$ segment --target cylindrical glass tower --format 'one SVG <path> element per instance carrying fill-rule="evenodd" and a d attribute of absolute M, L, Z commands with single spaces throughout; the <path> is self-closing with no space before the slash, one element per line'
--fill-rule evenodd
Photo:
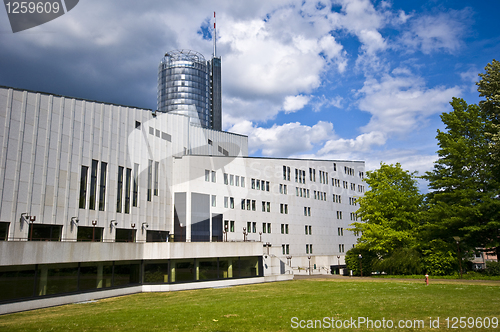
<path fill-rule="evenodd" d="M 167 52 L 160 62 L 158 73 L 158 88 L 157 101 L 158 111 L 163 112 L 172 112 L 189 116 L 192 122 L 198 123 L 205 128 L 210 128 L 210 95 L 209 76 L 210 72 L 205 59 L 202 54 L 191 50 L 178 50 Z"/>

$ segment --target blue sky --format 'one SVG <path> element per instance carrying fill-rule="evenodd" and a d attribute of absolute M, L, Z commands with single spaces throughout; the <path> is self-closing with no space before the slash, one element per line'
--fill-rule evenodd
<path fill-rule="evenodd" d="M 0 85 L 10 86 L 145 108 L 156 108 L 156 79 L 158 62 L 166 51 L 185 48 L 197 50 L 210 59 L 212 52 L 212 35 L 213 11 L 217 12 L 217 55 L 222 57 L 223 103 L 223 129 L 249 136 L 249 150 L 255 156 L 364 160 L 368 169 L 376 169 L 381 162 L 392 163 L 399 162 L 408 170 L 422 173 L 430 169 L 437 158 L 436 129 L 443 129 L 439 114 L 450 110 L 451 97 L 460 97 L 473 104 L 480 100 L 474 83 L 486 65 L 500 53 L 500 35 L 497 20 L 500 5 L 499 1 L 378 1 L 356 0 L 314 1 L 182 1 L 84 0 L 65 15 L 41 26 L 12 34 L 4 9 L 0 11 Z"/>

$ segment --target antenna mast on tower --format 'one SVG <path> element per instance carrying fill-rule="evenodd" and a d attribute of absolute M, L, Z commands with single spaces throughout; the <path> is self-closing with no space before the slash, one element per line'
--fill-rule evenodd
<path fill-rule="evenodd" d="M 215 59 L 216 55 L 216 13 L 214 10 L 214 29 L 213 46 L 213 56 Z"/>

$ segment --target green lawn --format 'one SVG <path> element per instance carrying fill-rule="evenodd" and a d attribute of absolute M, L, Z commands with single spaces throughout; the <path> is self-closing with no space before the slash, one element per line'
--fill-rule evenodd
<path fill-rule="evenodd" d="M 230 331 L 268 331 L 301 330 L 292 328 L 292 318 L 297 317 L 296 322 L 311 320 L 321 320 L 325 317 L 344 320 L 366 317 L 374 321 L 384 318 L 397 324 L 399 320 L 423 320 L 426 328 L 403 330 L 436 331 L 429 328 L 429 319 L 440 318 L 440 330 L 446 330 L 446 317 L 500 318 L 500 283 L 455 282 L 433 282 L 427 287 L 422 282 L 385 280 L 351 281 L 337 280 L 308 279 L 225 288 L 163 293 L 145 293 L 102 300 L 92 303 L 70 305 L 0 316 L 0 331 Z M 496 329 L 473 328 L 464 330 L 500 330 L 500 323 Z M 347 330 L 385 330 L 361 328 Z"/>

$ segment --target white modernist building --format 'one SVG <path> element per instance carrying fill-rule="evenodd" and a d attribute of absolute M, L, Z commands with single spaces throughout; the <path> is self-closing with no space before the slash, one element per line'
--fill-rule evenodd
<path fill-rule="evenodd" d="M 356 199 L 364 193 L 364 162 L 349 161 L 258 158 L 248 156 L 247 137 L 201 127 L 182 114 L 153 112 L 148 110 L 0 86 L 0 314 L 16 311 L 144 291 L 162 291 L 281 280 L 298 273 L 331 273 L 344 265 L 344 253 L 356 243 L 357 237 L 346 228 L 356 217 Z"/>

